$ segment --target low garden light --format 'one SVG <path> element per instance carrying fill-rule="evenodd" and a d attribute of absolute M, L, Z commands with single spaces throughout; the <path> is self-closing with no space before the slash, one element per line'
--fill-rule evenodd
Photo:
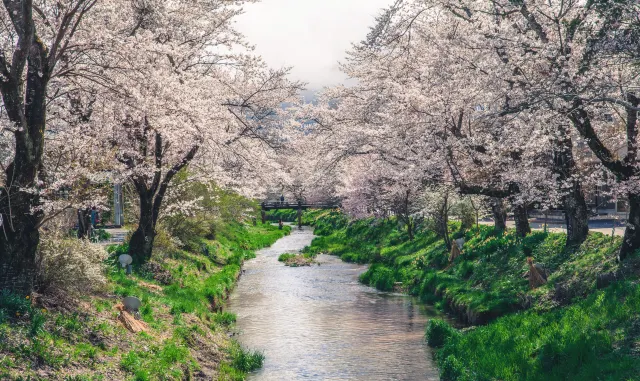
<path fill-rule="evenodd" d="M 131 256 L 127 254 L 123 254 L 119 256 L 118 260 L 122 267 L 127 269 L 126 270 L 126 275 L 130 275 L 132 271 L 132 265 L 131 267 L 132 260 L 133 260 Z"/>

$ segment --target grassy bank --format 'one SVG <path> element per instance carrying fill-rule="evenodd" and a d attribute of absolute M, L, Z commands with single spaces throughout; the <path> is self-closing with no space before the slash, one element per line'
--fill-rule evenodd
<path fill-rule="evenodd" d="M 133 275 L 128 276 L 115 264 L 118 254 L 127 251 L 126 247 L 113 247 L 107 263 L 108 274 L 104 291 L 95 295 L 73 298 L 61 292 L 29 297 L 5 293 L 0 296 L 0 380 L 182 380 L 187 379 L 242 380 L 248 372 L 262 365 L 262 354 L 249 352 L 228 337 L 229 327 L 236 321 L 233 314 L 223 311 L 222 307 L 240 275 L 240 266 L 244 260 L 255 256 L 254 250 L 270 245 L 289 231 L 266 225 L 225 224 L 218 229 L 215 240 L 202 240 L 208 249 L 198 252 L 174 250 L 154 255 L 153 263 L 134 269 Z M 119 312 L 116 307 L 124 296 L 135 296 L 143 300 L 139 318 L 148 326 L 147 332 L 131 333 L 117 319 Z"/>
<path fill-rule="evenodd" d="M 518 239 L 512 231 L 497 236 L 491 227 L 482 226 L 467 232 L 460 232 L 457 223 L 451 223 L 452 238 L 466 237 L 462 255 L 451 264 L 445 244 L 427 225 L 421 226 L 412 242 L 394 220 L 349 220 L 337 212 L 314 212 L 306 218 L 314 218 L 318 237 L 306 251 L 310 253 L 324 252 L 340 256 L 343 260 L 371 264 L 370 269 L 361 276 L 361 281 L 382 290 L 401 289 L 456 316 L 463 323 L 480 327 L 458 330 L 440 321 L 431 324 L 428 337 L 431 344 L 437 347 L 436 354 L 444 380 L 543 380 L 592 379 L 625 380 L 640 379 L 640 293 L 636 276 L 600 290 L 596 288 L 598 275 L 614 273 L 619 270 L 615 255 L 621 239 L 594 233 L 575 251 L 565 250 L 565 234 L 536 232 L 523 239 Z M 549 271 L 548 283 L 534 290 L 528 288 L 526 257 L 531 257 Z"/>

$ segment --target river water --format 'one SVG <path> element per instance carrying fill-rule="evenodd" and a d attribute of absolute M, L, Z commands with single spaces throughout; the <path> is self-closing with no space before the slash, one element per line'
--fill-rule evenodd
<path fill-rule="evenodd" d="M 358 275 L 367 270 L 365 266 L 345 263 L 336 257 L 321 255 L 317 258 L 319 266 L 293 268 L 285 266 L 276 260 L 281 253 L 299 251 L 313 240 L 313 231 L 305 227 L 302 231 L 294 230 L 292 234 L 279 240 L 271 247 L 258 251 L 256 259 L 245 262 L 245 271 L 230 299 L 229 310 L 237 314 L 237 338 L 243 346 L 263 352 L 266 356 L 264 368 L 249 376 L 249 380 L 259 381 L 330 380 L 438 380 L 438 372 L 423 338 L 425 324 L 433 313 L 410 297 L 398 294 L 382 293 L 358 283 Z"/>

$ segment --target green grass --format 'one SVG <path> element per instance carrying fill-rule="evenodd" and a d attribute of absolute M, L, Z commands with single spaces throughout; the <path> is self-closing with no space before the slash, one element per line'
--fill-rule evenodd
<path fill-rule="evenodd" d="M 622 239 L 593 232 L 580 247 L 574 250 L 565 249 L 565 234 L 535 232 L 520 240 L 512 230 L 497 235 L 489 225 L 461 233 L 458 223 L 450 223 L 451 239 L 464 236 L 466 241 L 462 255 L 449 265 L 449 255 L 443 240 L 427 229 L 428 225 L 418 226 L 415 239 L 411 241 L 394 219 L 379 220 L 375 219 L 350 220 L 338 212 L 317 212 L 305 218 L 315 219 L 317 237 L 304 252 L 334 254 L 346 261 L 372 264 L 360 278 L 361 282 L 385 291 L 392 291 L 399 282 L 407 292 L 451 313 L 466 323 L 481 325 L 475 328 L 459 331 L 436 319 L 427 326 L 425 338 L 436 350 L 442 380 L 640 380 L 640 286 L 630 282 L 615 285 L 603 291 L 596 289 L 596 275 L 617 270 L 616 254 Z M 526 260 L 529 256 L 549 270 L 548 283 L 534 290 L 529 289 Z"/>
<path fill-rule="evenodd" d="M 247 373 L 262 363 L 263 355 L 243 351 L 229 340 L 226 332 L 235 321 L 235 315 L 227 312 L 218 312 L 236 283 L 242 262 L 255 256 L 254 250 L 270 245 L 289 232 L 270 225 L 248 225 L 233 223 L 219 226 L 215 240 L 204 240 L 212 249 L 209 256 L 179 249 L 165 254 L 164 258 L 156 259 L 163 269 L 171 273 L 171 284 L 163 285 L 155 281 L 152 275 L 138 268 L 128 277 L 113 259 L 126 250 L 126 246 L 110 247 L 111 256 L 108 262 L 108 289 L 106 293 L 115 297 L 91 296 L 82 297 L 84 308 L 76 314 L 42 310 L 31 306 L 31 300 L 24 296 L 5 292 L 0 294 L 0 380 L 37 379 L 42 368 L 46 368 L 52 379 L 65 379 L 67 369 L 73 369 L 83 376 L 69 376 L 69 380 L 98 380 L 100 374 L 112 374 L 116 379 L 137 380 L 178 380 L 191 377 L 200 367 L 192 351 L 205 350 L 210 346 L 216 353 L 227 348 L 229 361 L 217 364 L 238 379 L 244 379 Z M 137 296 L 143 301 L 140 313 L 142 320 L 150 326 L 149 333 L 133 334 L 116 322 L 115 304 L 124 296 Z"/>
<path fill-rule="evenodd" d="M 286 261 L 296 257 L 298 255 L 294 253 L 283 253 L 278 257 L 278 261 L 282 262 L 286 262 Z"/>
<path fill-rule="evenodd" d="M 612 286 L 605 290 L 595 292 L 586 299 L 572 306 L 540 314 L 533 311 L 522 312 L 498 319 L 492 324 L 475 328 L 463 334 L 450 333 L 436 343 L 443 348 L 437 351 L 438 362 L 442 365 L 441 379 L 466 380 L 586 380 L 640 380 L 640 285 L 627 282 Z M 452 332 L 451 327 L 440 329 L 445 332 Z M 427 335 L 434 331 L 430 323 Z"/>

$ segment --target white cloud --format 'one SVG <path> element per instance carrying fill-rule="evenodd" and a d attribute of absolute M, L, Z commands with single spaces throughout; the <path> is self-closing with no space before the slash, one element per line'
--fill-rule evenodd
<path fill-rule="evenodd" d="M 381 9 L 390 5 L 394 0 L 262 0 L 262 2 L 245 6 L 245 14 L 238 18 L 237 27 L 256 48 L 256 53 L 262 56 L 271 67 L 294 66 L 291 78 L 307 82 L 310 89 L 318 89 L 344 82 L 346 78 L 339 70 L 338 62 L 343 61 L 346 51 L 350 49 L 351 43 L 363 40 Z"/>

